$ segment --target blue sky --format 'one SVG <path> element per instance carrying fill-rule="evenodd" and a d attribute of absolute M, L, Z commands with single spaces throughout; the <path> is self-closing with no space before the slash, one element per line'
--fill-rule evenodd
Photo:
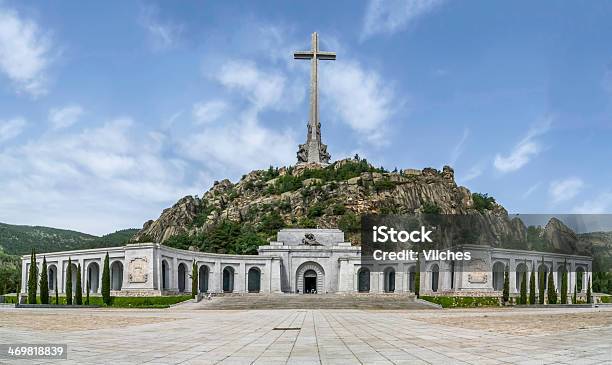
<path fill-rule="evenodd" d="M 512 213 L 612 212 L 612 3 L 603 1 L 575 2 L 508 2 L 435 0 L 340 2 L 148 2 L 33 2 L 0 0 L 0 222 L 45 225 L 101 234 L 128 227 L 139 227 L 185 194 L 203 194 L 214 181 L 228 177 L 234 181 L 252 169 L 293 164 L 298 143 L 304 143 L 308 113 L 309 62 L 292 59 L 292 51 L 309 49 L 310 32 L 319 31 L 322 50 L 337 51 L 338 61 L 323 61 L 320 66 L 322 136 L 334 160 L 358 154 L 389 169 L 454 166 L 457 182 L 473 191 L 490 193 Z"/>

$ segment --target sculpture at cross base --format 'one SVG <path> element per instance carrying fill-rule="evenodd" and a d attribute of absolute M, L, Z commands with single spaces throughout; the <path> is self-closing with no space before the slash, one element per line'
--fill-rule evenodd
<path fill-rule="evenodd" d="M 331 157 L 327 150 L 327 146 L 322 143 L 320 129 L 318 101 L 318 60 L 336 60 L 336 54 L 332 52 L 325 52 L 319 51 L 318 42 L 318 36 L 315 31 L 312 35 L 312 49 L 309 51 L 299 51 L 294 53 L 294 59 L 311 59 L 311 79 L 310 102 L 310 119 L 308 123 L 308 131 L 306 143 L 299 145 L 299 149 L 297 153 L 298 164 L 317 164 L 324 165 L 328 164 Z"/>

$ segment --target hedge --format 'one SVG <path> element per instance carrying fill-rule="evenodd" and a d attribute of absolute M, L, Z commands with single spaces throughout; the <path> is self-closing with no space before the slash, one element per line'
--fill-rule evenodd
<path fill-rule="evenodd" d="M 500 301 L 498 297 L 466 297 L 444 296 L 420 296 L 420 298 L 440 305 L 444 308 L 454 308 L 473 307 L 496 306 L 500 306 Z"/>
<path fill-rule="evenodd" d="M 145 297 L 111 297 L 111 307 L 115 307 L 128 308 L 132 307 L 137 308 L 166 308 L 174 304 L 191 299 L 191 295 L 180 295 L 178 296 L 167 296 Z M 90 296 L 89 303 L 90 305 L 101 306 L 105 306 L 102 296 Z M 60 296 L 59 299 L 60 304 L 66 305 L 66 296 Z M 16 303 L 16 297 L 14 296 L 10 297 L 12 301 L 6 301 L 6 295 L 5 298 L 5 303 Z M 54 296 L 51 296 L 50 300 L 50 304 L 57 304 Z M 37 298 L 37 303 L 40 303 L 40 298 Z"/>
<path fill-rule="evenodd" d="M 612 296 L 601 296 L 600 299 L 602 303 L 612 303 Z"/>

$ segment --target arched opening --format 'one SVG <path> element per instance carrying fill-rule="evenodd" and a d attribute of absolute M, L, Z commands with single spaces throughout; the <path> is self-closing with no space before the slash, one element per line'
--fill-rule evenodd
<path fill-rule="evenodd" d="M 500 262 L 496 262 L 493 266 L 492 273 L 493 279 L 492 281 L 494 290 L 499 291 L 503 290 L 505 267 L 504 263 Z"/>
<path fill-rule="evenodd" d="M 199 269 L 198 279 L 199 281 L 199 292 L 203 293 L 208 292 L 209 271 L 208 267 L 206 265 L 202 265 Z"/>
<path fill-rule="evenodd" d="M 162 260 L 162 290 L 168 290 L 169 288 L 169 284 L 170 280 L 169 277 L 170 275 L 169 266 L 166 260 Z"/>
<path fill-rule="evenodd" d="M 323 268 L 318 263 L 312 262 L 306 262 L 299 266 L 295 275 L 296 285 L 295 290 L 299 293 L 325 293 L 325 276 Z"/>
<path fill-rule="evenodd" d="M 369 269 L 364 267 L 364 268 L 359 269 L 358 274 L 358 292 L 369 292 L 370 290 L 370 271 Z"/>
<path fill-rule="evenodd" d="M 544 289 L 545 291 L 547 287 L 547 282 L 548 268 L 545 264 L 540 264 L 538 268 L 538 283 L 537 281 L 538 289 L 542 284 Z"/>
<path fill-rule="evenodd" d="M 409 291 L 414 293 L 416 290 L 416 268 L 415 266 L 411 266 L 409 270 Z"/>
<path fill-rule="evenodd" d="M 526 275 L 527 271 L 527 265 L 524 263 L 519 263 L 516 268 L 515 273 L 515 287 L 517 292 L 520 292 L 522 280 L 523 280 L 523 275 Z M 528 278 L 526 278 L 526 285 L 528 285 Z"/>
<path fill-rule="evenodd" d="M 118 291 L 122 289 L 123 277 L 123 265 L 120 261 L 116 261 L 112 263 L 111 268 L 111 290 Z"/>
<path fill-rule="evenodd" d="M 388 293 L 391 293 L 395 291 L 395 270 L 392 268 L 386 268 L 384 272 L 384 291 Z"/>
<path fill-rule="evenodd" d="M 48 268 L 48 285 L 49 291 L 54 291 L 56 290 L 57 280 L 57 269 L 55 265 L 49 265 Z"/>
<path fill-rule="evenodd" d="M 304 274 L 304 293 L 317 293 L 317 273 L 313 270 L 307 270 Z"/>
<path fill-rule="evenodd" d="M 233 292 L 234 288 L 234 270 L 233 268 L 228 266 L 224 268 L 223 273 L 223 291 L 226 292 Z"/>
<path fill-rule="evenodd" d="M 253 267 L 249 269 L 248 274 L 248 292 L 252 293 L 256 293 L 260 292 L 261 286 L 261 273 L 259 269 L 255 267 Z"/>
<path fill-rule="evenodd" d="M 99 265 L 94 262 L 89 264 L 87 272 L 87 279 L 89 283 L 90 289 L 90 293 L 96 293 L 98 292 L 99 280 L 100 276 L 99 271 Z M 86 287 L 87 283 L 86 285 L 85 283 L 85 289 Z"/>
<path fill-rule="evenodd" d="M 439 266 L 435 263 L 431 268 L 431 289 L 433 292 L 437 292 L 439 288 Z"/>
<path fill-rule="evenodd" d="M 576 291 L 578 292 L 582 292 L 584 285 L 584 270 L 582 267 L 578 267 L 576 270 Z"/>
<path fill-rule="evenodd" d="M 183 262 L 178 265 L 178 286 L 179 292 L 185 292 L 186 286 L 186 277 L 187 273 L 186 266 Z"/>

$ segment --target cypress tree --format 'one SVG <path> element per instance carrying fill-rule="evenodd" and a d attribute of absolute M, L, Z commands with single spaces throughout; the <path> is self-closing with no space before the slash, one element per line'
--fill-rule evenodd
<path fill-rule="evenodd" d="M 29 270 L 28 287 L 28 304 L 36 304 L 37 286 L 37 275 L 36 256 L 34 248 L 31 254 L 31 261 Z"/>
<path fill-rule="evenodd" d="M 43 257 L 43 261 L 41 271 L 42 271 L 40 277 L 40 300 L 41 304 L 49 304 L 49 294 L 48 279 L 47 268 L 46 257 Z"/>
<path fill-rule="evenodd" d="M 102 286 L 101 291 L 104 304 L 109 305 L 111 304 L 110 287 L 110 277 L 109 260 L 109 256 L 107 251 L 104 261 L 103 267 L 102 282 Z"/>
<path fill-rule="evenodd" d="M 509 274 L 508 270 L 509 270 L 508 266 L 506 264 L 506 269 L 504 273 L 504 277 L 503 294 L 503 302 L 506 303 L 509 301 Z"/>
<path fill-rule="evenodd" d="M 592 303 L 591 283 L 591 279 L 589 276 L 588 280 L 587 289 L 587 294 L 586 292 L 587 298 L 587 303 L 590 304 Z"/>
<path fill-rule="evenodd" d="M 420 294 L 420 256 L 417 256 L 416 270 L 415 273 L 415 293 L 417 298 L 419 298 Z"/>
<path fill-rule="evenodd" d="M 545 297 L 544 299 L 546 280 L 546 276 L 545 271 L 540 272 L 538 269 L 538 282 L 539 286 L 538 291 L 538 300 L 539 304 L 544 304 L 544 303 Z M 542 255 L 542 266 L 544 266 L 544 259 Z"/>
<path fill-rule="evenodd" d="M 523 273 L 520 286 L 520 304 L 526 305 L 527 303 L 527 274 L 528 273 L 524 272 Z"/>
<path fill-rule="evenodd" d="M 564 270 L 562 274 L 561 293 L 561 304 L 567 304 L 568 278 L 568 274 L 566 264 L 566 259 L 564 262 Z"/>
<path fill-rule="evenodd" d="M 558 299 L 556 289 L 554 282 L 554 279 L 552 270 L 551 270 L 548 276 L 548 304 L 556 304 Z"/>
<path fill-rule="evenodd" d="M 75 299 L 76 305 L 81 305 L 83 304 L 82 299 L 82 286 L 81 271 L 81 267 L 80 262 L 77 267 L 77 276 L 75 292 Z"/>
<path fill-rule="evenodd" d="M 198 270 L 196 262 L 195 263 L 195 259 L 192 264 L 192 298 L 195 298 L 198 294 Z"/>
<path fill-rule="evenodd" d="M 68 305 L 72 305 L 72 269 L 71 258 L 69 258 L 68 264 L 66 272 L 66 282 L 65 286 L 66 304 Z"/>
<path fill-rule="evenodd" d="M 577 303 L 577 283 L 575 283 L 574 293 L 573 294 L 572 303 L 575 304 Z"/>
<path fill-rule="evenodd" d="M 532 271 L 530 276 L 529 289 L 529 304 L 536 304 L 535 282 L 535 273 L 536 272 Z"/>
<path fill-rule="evenodd" d="M 58 285 L 57 278 L 57 274 L 55 277 L 55 303 L 56 305 L 60 304 L 59 302 L 58 289 L 59 283 Z"/>
<path fill-rule="evenodd" d="M 86 299 L 85 304 L 88 305 L 90 304 L 90 283 L 89 278 L 86 283 Z"/>

